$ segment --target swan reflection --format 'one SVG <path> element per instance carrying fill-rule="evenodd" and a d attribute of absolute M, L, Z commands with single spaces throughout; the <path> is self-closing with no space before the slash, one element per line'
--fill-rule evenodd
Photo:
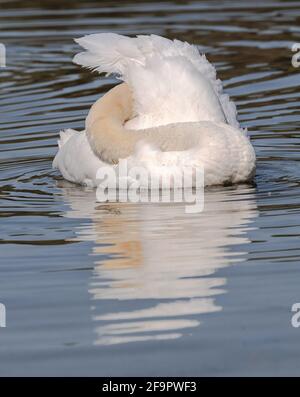
<path fill-rule="evenodd" d="M 240 187 L 234 190 L 219 189 L 205 193 L 205 207 L 203 213 L 187 214 L 184 210 L 185 203 L 155 204 L 108 203 L 102 204 L 96 202 L 94 191 L 88 192 L 78 188 L 61 188 L 66 200 L 70 205 L 70 210 L 66 212 L 66 217 L 79 218 L 88 218 L 91 223 L 84 223 L 77 229 L 75 238 L 81 240 L 89 240 L 93 242 L 94 268 L 90 279 L 89 290 L 92 302 L 92 317 L 95 324 L 95 344 L 103 345 L 158 339 L 180 338 L 184 332 L 200 325 L 201 314 L 221 311 L 222 307 L 214 301 L 217 295 L 225 292 L 226 279 L 218 275 L 218 270 L 236 262 L 243 262 L 246 258 L 247 246 L 250 242 L 248 232 L 254 219 L 257 215 L 256 204 L 251 189 L 247 187 Z M 103 300 L 110 301 L 109 305 L 100 305 Z M 105 307 L 110 307 L 109 312 L 105 311 Z"/>

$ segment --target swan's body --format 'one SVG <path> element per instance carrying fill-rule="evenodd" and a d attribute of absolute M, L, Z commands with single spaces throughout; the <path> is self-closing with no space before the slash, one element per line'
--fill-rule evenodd
<path fill-rule="evenodd" d="M 86 130 L 81 132 L 70 130 L 61 133 L 60 148 L 54 160 L 54 167 L 59 168 L 63 176 L 70 181 L 90 185 L 97 185 L 96 174 L 99 168 L 105 166 L 118 167 L 119 159 L 127 158 L 131 165 L 140 165 L 150 170 L 154 167 L 163 170 L 166 165 L 174 166 L 180 171 L 184 166 L 203 167 L 205 185 L 243 182 L 252 178 L 255 168 L 255 154 L 251 144 L 237 122 L 235 106 L 222 91 L 221 83 L 216 78 L 214 69 L 195 47 L 178 41 L 172 41 L 156 36 L 140 36 L 133 39 L 113 34 L 97 34 L 84 37 L 77 42 L 89 51 L 77 55 L 73 60 L 77 63 L 104 72 L 118 74 L 125 83 L 118 85 L 97 101 L 91 108 L 86 120 Z"/>

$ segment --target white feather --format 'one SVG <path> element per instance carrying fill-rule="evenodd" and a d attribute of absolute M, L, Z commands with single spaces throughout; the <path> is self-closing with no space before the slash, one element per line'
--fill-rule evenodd
<path fill-rule="evenodd" d="M 102 72 L 116 74 L 132 88 L 134 98 L 137 117 L 128 124 L 128 128 L 142 129 L 175 122 L 208 120 L 213 121 L 225 121 L 238 128 L 235 105 L 230 101 L 228 95 L 224 95 L 221 81 L 216 79 L 216 72 L 214 67 L 209 63 L 204 55 L 200 55 L 197 47 L 178 40 L 171 40 L 154 35 L 131 38 L 111 33 L 101 33 L 85 36 L 75 41 L 88 51 L 76 55 L 73 60 L 77 64 Z"/>

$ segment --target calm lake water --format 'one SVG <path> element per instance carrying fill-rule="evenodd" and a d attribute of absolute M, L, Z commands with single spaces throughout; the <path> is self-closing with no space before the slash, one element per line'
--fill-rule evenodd
<path fill-rule="evenodd" d="M 0 69 L 0 301 L 7 306 L 7 328 L 0 328 L 0 375 L 101 375 L 153 375 L 300 375 L 300 329 L 291 326 L 291 304 L 300 301 L 300 70 L 291 66 L 291 44 L 300 41 L 300 4 L 296 1 L 178 1 L 164 2 L 28 1 L 0 0 L 0 41 L 7 47 L 7 67 Z M 183 204 L 161 204 L 95 203 L 95 192 L 66 182 L 51 168 L 59 130 L 68 127 L 82 129 L 88 109 L 95 99 L 115 84 L 115 80 L 92 74 L 71 63 L 72 57 L 79 49 L 72 39 L 90 33 L 108 31 L 131 35 L 153 33 L 198 44 L 216 67 L 227 91 L 236 102 L 242 126 L 248 128 L 258 159 L 255 184 L 206 189 L 204 213 L 186 215 Z"/>

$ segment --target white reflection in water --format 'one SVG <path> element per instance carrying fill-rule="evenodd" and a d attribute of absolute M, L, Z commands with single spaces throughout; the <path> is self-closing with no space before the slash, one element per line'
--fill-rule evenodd
<path fill-rule="evenodd" d="M 255 201 L 250 189 L 240 187 L 240 190 L 206 192 L 204 212 L 197 214 L 187 214 L 184 210 L 185 204 L 165 204 L 95 203 L 95 192 L 88 192 L 72 188 L 63 188 L 63 192 L 72 209 L 65 216 L 75 218 L 89 218 L 91 223 L 82 224 L 76 232 L 76 239 L 94 241 L 95 265 L 89 286 L 89 290 L 92 300 L 117 300 L 119 309 L 108 313 L 99 313 L 101 305 L 93 305 L 93 319 L 97 325 L 95 344 L 105 345 L 140 341 L 179 338 L 184 330 L 199 326 L 199 314 L 219 311 L 223 308 L 216 304 L 214 297 L 225 291 L 226 278 L 218 276 L 217 271 L 237 261 L 244 262 L 249 238 L 246 233 L 257 214 Z M 233 250 L 233 246 L 243 244 L 243 251 Z"/>

